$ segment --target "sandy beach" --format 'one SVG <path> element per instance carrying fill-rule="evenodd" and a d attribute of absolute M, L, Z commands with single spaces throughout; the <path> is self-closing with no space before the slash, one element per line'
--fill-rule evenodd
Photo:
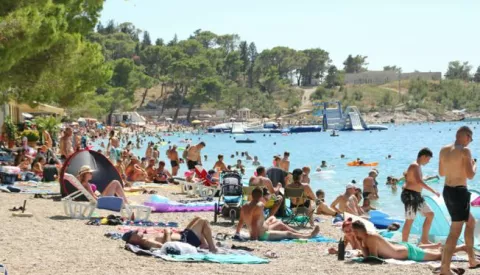
<path fill-rule="evenodd" d="M 31 195 L 0 193 L 0 217 L 2 221 L 2 229 L 0 235 L 0 262 L 6 265 L 10 274 L 166 274 L 263 274 L 267 272 L 272 274 L 431 274 L 429 266 L 420 264 L 406 266 L 386 264 L 382 265 L 357 264 L 337 261 L 336 256 L 325 255 L 327 248 L 336 244 L 297 243 L 287 244 L 260 242 L 249 242 L 240 244 L 255 249 L 254 254 L 262 257 L 267 250 L 275 251 L 279 257 L 268 264 L 250 265 L 225 265 L 206 263 L 173 263 L 149 257 L 135 255 L 125 250 L 123 241 L 109 239 L 103 235 L 107 232 L 116 231 L 116 226 L 96 226 L 86 225 L 86 220 L 73 220 L 65 217 L 61 202 L 49 199 L 35 198 Z M 193 216 L 201 216 L 213 221 L 213 212 L 200 212 L 198 213 L 170 213 L 152 214 L 151 221 L 177 221 L 182 229 Z M 27 210 L 35 215 L 30 218 L 12 217 L 12 213 L 8 209 L 22 204 L 25 198 L 27 202 Z M 331 226 L 324 218 L 324 222 L 319 223 L 322 235 L 337 239 L 341 236 L 339 230 Z M 164 188 L 155 188 L 159 194 L 167 196 L 172 199 L 185 198 L 185 196 L 172 194 L 178 191 L 174 186 Z M 214 233 L 234 233 L 234 227 L 226 224 L 212 225 Z M 146 199 L 145 195 L 130 196 L 131 201 L 141 202 Z M 113 212 L 97 211 L 99 215 L 107 215 Z M 458 267 L 466 267 L 466 263 L 460 263 Z M 227 244 L 233 243 L 227 240 Z"/>

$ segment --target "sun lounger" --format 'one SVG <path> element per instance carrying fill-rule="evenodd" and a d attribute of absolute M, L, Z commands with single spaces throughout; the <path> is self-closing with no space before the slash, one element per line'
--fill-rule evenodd
<path fill-rule="evenodd" d="M 151 208 L 146 206 L 125 204 L 121 198 L 113 197 L 101 197 L 97 200 L 88 192 L 75 176 L 65 173 L 64 175 L 64 179 L 70 182 L 77 190 L 62 199 L 64 210 L 66 215 L 72 218 L 90 218 L 92 215 L 95 209 L 103 209 L 120 212 L 122 216 L 130 218 L 133 214 L 136 220 L 148 220 L 151 212 Z M 74 201 L 78 198 L 82 196 L 82 195 L 86 197 L 88 201 L 86 202 Z"/>

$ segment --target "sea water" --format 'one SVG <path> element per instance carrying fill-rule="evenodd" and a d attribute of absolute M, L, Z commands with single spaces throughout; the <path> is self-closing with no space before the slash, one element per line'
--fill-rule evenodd
<path fill-rule="evenodd" d="M 374 162 L 379 162 L 377 168 L 380 172 L 377 178 L 380 198 L 372 205 L 396 218 L 404 218 L 404 207 L 400 199 L 401 185 L 395 193 L 386 183 L 387 176 L 400 178 L 411 162 L 415 161 L 419 150 L 424 147 L 430 148 L 434 155 L 429 164 L 422 167 L 424 176 L 438 174 L 438 155 L 441 147 L 454 141 L 456 131 L 460 126 L 467 125 L 471 127 L 474 133 L 473 137 L 474 141 L 470 146 L 474 158 L 480 156 L 477 152 L 480 146 L 476 139 L 476 134 L 480 132 L 480 126 L 477 122 L 459 123 L 421 123 L 401 125 L 389 125 L 389 130 L 383 131 L 369 131 L 339 132 L 339 137 L 331 137 L 329 132 L 291 134 L 286 136 L 281 134 L 250 134 L 246 135 L 220 134 L 202 134 L 202 135 L 178 133 L 171 136 L 161 136 L 164 140 L 182 147 L 187 145 L 180 140 L 193 139 L 192 145 L 204 140 L 206 146 L 202 151 L 202 160 L 204 155 L 208 155 L 208 160 L 203 162 L 205 169 L 212 169 L 218 154 L 223 154 L 225 164 L 234 166 L 239 158 L 246 167 L 246 181 L 256 171 L 251 161 L 247 161 L 241 157 L 241 152 L 248 151 L 251 157 L 258 156 L 260 163 L 267 168 L 271 166 L 274 155 L 282 155 L 285 151 L 290 152 L 290 171 L 308 165 L 311 169 L 311 185 L 313 190 L 322 189 L 326 194 L 326 202 L 330 203 L 339 195 L 345 191 L 345 186 L 353 180 L 363 189 L 362 182 L 372 167 L 348 167 L 347 163 L 358 158 L 362 159 L 365 163 Z M 140 157 L 145 155 L 147 143 L 151 141 L 158 142 L 158 138 L 152 137 L 146 137 L 141 149 L 133 149 L 134 154 Z M 166 157 L 167 145 L 159 146 L 160 158 L 167 163 L 166 167 L 170 170 L 170 165 Z M 471 189 L 480 189 L 479 175 L 468 183 Z M 438 183 L 430 184 L 434 189 L 441 192 L 443 187 L 443 179 Z M 236 143 L 234 140 L 251 138 L 257 143 Z M 322 168 L 322 172 L 316 172 L 316 168 L 320 166 L 322 160 L 327 162 L 328 168 Z M 186 170 L 186 164 L 181 164 L 180 176 Z M 94 143 L 96 150 L 100 140 Z M 423 193 L 431 195 L 428 190 Z M 346 155 L 342 160 L 341 154 Z M 387 160 L 388 155 L 393 157 Z M 183 152 L 179 151 L 179 157 Z M 133 137 L 132 142 L 136 144 Z M 229 157 L 233 154 L 234 158 Z"/>

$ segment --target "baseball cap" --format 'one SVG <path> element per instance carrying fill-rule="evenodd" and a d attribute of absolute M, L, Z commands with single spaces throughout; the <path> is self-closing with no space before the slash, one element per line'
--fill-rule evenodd
<path fill-rule="evenodd" d="M 355 189 L 357 187 L 353 184 L 350 183 L 346 185 L 346 189 L 350 189 L 353 188 Z"/>

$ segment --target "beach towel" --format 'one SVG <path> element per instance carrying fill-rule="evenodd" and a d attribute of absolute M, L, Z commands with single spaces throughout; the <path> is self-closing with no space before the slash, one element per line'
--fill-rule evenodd
<path fill-rule="evenodd" d="M 410 260 L 404 260 L 388 259 L 384 259 L 377 257 L 371 256 L 369 256 L 365 258 L 361 257 L 356 257 L 351 259 L 351 261 L 358 263 L 370 263 L 368 264 L 377 263 L 386 263 L 400 265 L 422 264 L 440 264 L 440 261 L 432 261 L 418 262 Z M 466 262 L 468 261 L 467 257 L 454 255 L 453 257 L 452 255 L 452 262 Z"/>
<path fill-rule="evenodd" d="M 264 259 L 253 255 L 248 252 L 240 250 L 236 250 L 225 248 L 218 247 L 219 254 L 208 253 L 208 251 L 203 249 L 198 249 L 199 254 L 175 255 L 167 255 L 162 253 L 161 249 L 152 250 L 148 250 L 142 249 L 138 246 L 130 244 L 126 244 L 125 249 L 134 253 L 140 256 L 151 256 L 155 257 L 160 258 L 166 261 L 185 262 L 209 262 L 213 263 L 234 264 L 262 264 L 269 263 L 269 259 Z"/>
<path fill-rule="evenodd" d="M 186 262 L 208 262 L 226 264 L 262 264 L 269 263 L 269 260 L 265 259 L 252 255 L 218 254 L 208 254 L 198 253 L 200 254 L 186 255 L 161 255 L 160 258 L 167 261 Z"/>

